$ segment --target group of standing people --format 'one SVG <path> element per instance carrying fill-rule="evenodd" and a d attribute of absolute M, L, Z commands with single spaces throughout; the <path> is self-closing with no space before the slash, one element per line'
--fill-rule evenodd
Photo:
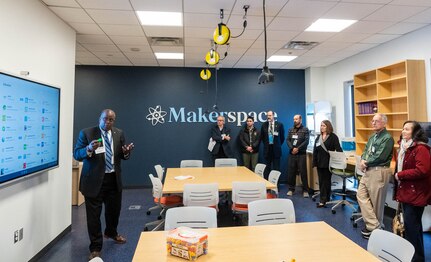
<path fill-rule="evenodd" d="M 280 170 L 280 161 L 282 153 L 282 146 L 285 140 L 289 148 L 288 179 L 289 190 L 288 195 L 293 195 L 296 185 L 296 176 L 299 172 L 301 176 L 304 197 L 309 197 L 309 192 L 306 163 L 306 151 L 309 140 L 309 132 L 308 128 L 302 125 L 302 119 L 301 115 L 295 115 L 293 119 L 293 127 L 288 130 L 287 139 L 285 136 L 285 131 L 283 123 L 275 120 L 273 111 L 267 111 L 267 121 L 263 123 L 259 131 L 254 125 L 255 119 L 251 116 L 247 116 L 246 125 L 240 130 L 239 137 L 239 145 L 244 165 L 253 171 L 258 161 L 259 149 L 260 144 L 262 141 L 266 168 L 263 175 L 267 179 L 271 170 Z M 213 159 L 220 158 L 229 158 L 233 156 L 230 146 L 231 137 L 230 136 L 231 130 L 225 126 L 225 119 L 222 115 L 217 118 L 217 125 L 213 126 L 211 130 L 211 137 L 216 143 L 212 151 Z"/>

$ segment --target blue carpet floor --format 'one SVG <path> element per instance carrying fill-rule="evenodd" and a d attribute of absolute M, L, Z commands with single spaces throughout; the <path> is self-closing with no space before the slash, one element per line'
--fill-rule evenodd
<path fill-rule="evenodd" d="M 154 212 L 149 216 L 145 214 L 149 207 L 154 206 L 151 194 L 151 189 L 128 189 L 123 191 L 122 210 L 118 232 L 127 237 L 127 243 L 123 245 L 114 244 L 113 240 L 105 240 L 102 252 L 102 257 L 105 262 L 122 262 L 131 261 L 140 235 L 144 228 L 144 224 L 157 219 L 158 212 Z M 363 226 L 363 222 L 359 222 L 358 228 L 353 228 L 350 218 L 352 212 L 350 208 L 346 207 L 339 207 L 336 214 L 332 214 L 330 208 L 316 208 L 316 204 L 309 198 L 302 198 L 301 190 L 297 190 L 295 195 L 291 198 L 295 206 L 297 222 L 324 221 L 336 229 L 354 242 L 365 249 L 367 245 L 367 241 L 361 237 L 360 230 Z M 88 248 L 89 243 L 86 226 L 85 211 L 85 204 L 78 207 L 72 207 L 72 231 L 55 244 L 39 261 L 83 262 L 88 260 L 89 251 Z M 218 216 L 218 227 L 237 226 L 243 226 L 247 223 L 242 219 L 233 221 L 231 213 L 227 206 L 221 206 Z M 427 233 L 424 238 L 427 261 L 431 261 L 431 234 Z M 286 198 L 287 187 L 281 184 L 279 197 Z M 385 217 L 385 223 L 387 228 L 391 227 L 391 217 Z M 133 209 L 133 206 L 140 206 L 140 209 Z"/>

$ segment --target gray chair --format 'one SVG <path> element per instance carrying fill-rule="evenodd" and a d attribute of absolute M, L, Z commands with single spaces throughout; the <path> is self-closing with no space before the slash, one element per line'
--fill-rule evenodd
<path fill-rule="evenodd" d="M 237 165 L 237 159 L 233 158 L 219 158 L 215 160 L 215 167 L 236 167 Z"/>
<path fill-rule="evenodd" d="M 329 165 L 329 169 L 331 173 L 341 178 L 343 183 L 342 188 L 340 192 L 333 192 L 333 195 L 337 195 L 341 196 L 341 199 L 328 202 L 325 204 L 334 204 L 331 210 L 334 215 L 337 211 L 335 210 L 338 206 L 342 206 L 346 205 L 352 208 L 354 212 L 358 212 L 357 211 L 353 204 L 345 198 L 348 196 L 346 188 L 346 182 L 347 178 L 353 177 L 355 173 L 345 169 L 347 168 L 347 161 L 346 156 L 344 152 L 329 151 L 330 156 Z"/>
<path fill-rule="evenodd" d="M 258 225 L 281 224 L 292 223 L 296 223 L 295 212 L 293 202 L 289 199 L 265 199 L 261 200 L 258 200 L 248 203 L 248 213 L 249 217 L 248 224 L 249 226 Z"/>
<path fill-rule="evenodd" d="M 259 163 L 257 164 L 256 164 L 254 172 L 260 176 L 260 177 L 264 178 L 264 173 L 266 166 L 265 164 Z"/>
<path fill-rule="evenodd" d="M 372 232 L 368 241 L 367 251 L 371 253 L 379 259 L 379 260 L 387 262 L 410 262 L 412 259 L 415 252 L 415 248 L 410 242 L 403 238 L 399 236 L 388 231 L 383 230 L 379 229 L 372 230 Z"/>
<path fill-rule="evenodd" d="M 165 224 L 165 230 L 171 230 L 183 226 L 198 229 L 217 228 L 217 212 L 214 208 L 197 206 L 188 206 L 186 207 L 182 207 L 172 208 L 167 210 Z"/>
<path fill-rule="evenodd" d="M 180 163 L 180 168 L 199 168 L 203 167 L 203 161 L 201 160 L 182 160 Z"/>

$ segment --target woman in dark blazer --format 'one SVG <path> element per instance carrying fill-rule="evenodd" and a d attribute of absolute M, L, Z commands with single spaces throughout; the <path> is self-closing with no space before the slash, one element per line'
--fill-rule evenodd
<path fill-rule="evenodd" d="M 331 178 L 332 174 L 329 170 L 329 159 L 330 157 L 328 151 L 335 151 L 342 152 L 342 150 L 337 135 L 333 133 L 333 127 L 330 121 L 326 120 L 323 120 L 320 126 L 320 134 L 316 138 L 314 147 L 313 152 L 313 167 L 317 167 L 319 182 L 320 197 L 320 201 L 317 205 L 318 208 L 325 207 L 326 202 L 330 201 L 331 189 Z"/>
<path fill-rule="evenodd" d="M 431 164 L 430 147 L 427 145 L 428 139 L 420 125 L 415 121 L 405 121 L 399 143 L 400 145 L 397 158 L 396 173 L 395 171 L 396 200 L 402 204 L 405 232 L 405 237 L 415 248 L 415 253 L 412 262 L 425 261 L 424 250 L 422 221 L 421 221 L 425 206 L 431 203 Z"/>

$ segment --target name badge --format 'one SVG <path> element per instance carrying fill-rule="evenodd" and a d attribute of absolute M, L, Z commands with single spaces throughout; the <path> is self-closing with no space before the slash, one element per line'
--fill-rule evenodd
<path fill-rule="evenodd" d="M 105 153 L 105 151 L 106 151 L 104 146 L 102 146 L 98 147 L 95 151 L 95 154 Z"/>
<path fill-rule="evenodd" d="M 298 141 L 296 138 L 293 142 L 293 146 L 296 146 Z"/>
<path fill-rule="evenodd" d="M 292 139 L 298 139 L 298 135 L 292 135 Z"/>
<path fill-rule="evenodd" d="M 375 153 L 375 147 L 373 145 L 371 148 L 371 152 L 374 153 Z"/>
<path fill-rule="evenodd" d="M 278 134 L 278 131 L 274 131 L 273 134 L 274 136 L 278 136 L 279 132 Z"/>

